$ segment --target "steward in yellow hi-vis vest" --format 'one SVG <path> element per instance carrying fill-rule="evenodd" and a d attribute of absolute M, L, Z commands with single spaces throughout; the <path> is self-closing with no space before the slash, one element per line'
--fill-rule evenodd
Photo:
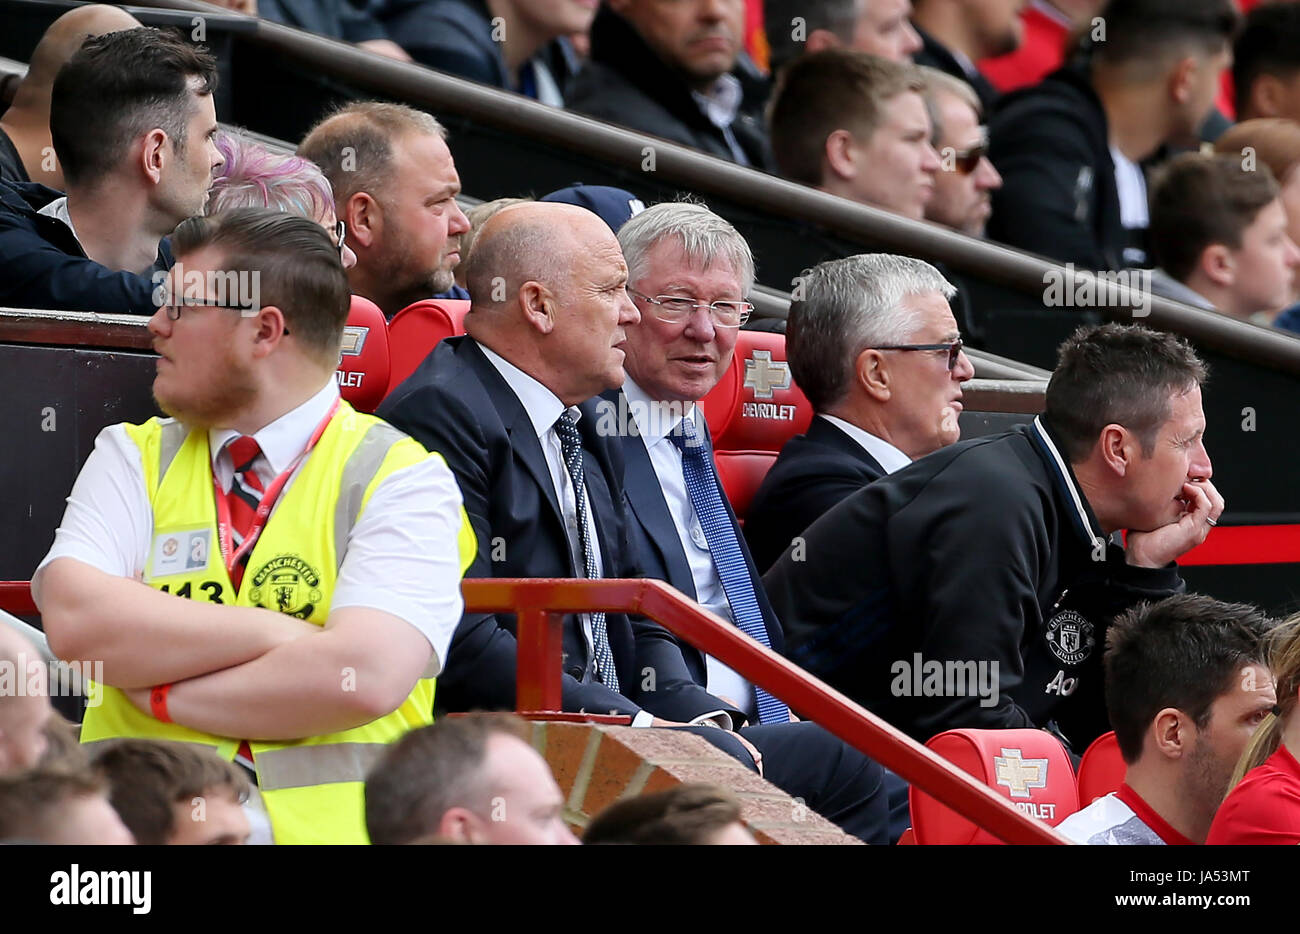
<path fill-rule="evenodd" d="M 177 421 L 157 418 L 125 429 L 140 450 L 154 517 L 154 537 L 143 580 L 154 588 L 192 599 L 271 609 L 323 626 L 329 614 L 332 592 L 348 537 L 376 487 L 393 472 L 432 456 L 419 444 L 377 418 L 357 413 L 343 402 L 284 494 L 254 545 L 237 594 L 217 546 L 218 533 L 207 431 L 190 432 Z M 366 843 L 362 790 L 366 771 L 383 747 L 409 730 L 431 723 L 435 680 L 423 677 L 398 710 L 361 727 L 288 743 L 250 742 L 259 786 L 278 843 Z M 82 731 L 83 743 L 128 736 L 199 743 L 230 761 L 235 755 L 241 740 L 204 734 L 174 723 L 164 723 L 135 707 L 118 689 L 104 685 L 102 704 L 88 708 Z M 462 573 L 474 557 L 475 542 L 466 518 L 458 544 Z"/>

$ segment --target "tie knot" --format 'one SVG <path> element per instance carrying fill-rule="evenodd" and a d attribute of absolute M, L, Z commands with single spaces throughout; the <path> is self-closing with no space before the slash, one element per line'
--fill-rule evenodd
<path fill-rule="evenodd" d="M 686 455 L 702 456 L 704 451 L 703 441 L 697 432 L 692 418 L 688 415 L 683 417 L 678 426 L 668 434 L 669 439 Z"/>
<path fill-rule="evenodd" d="M 227 447 L 230 454 L 234 470 L 238 473 L 245 473 L 262 450 L 253 436 L 239 436 L 230 442 Z"/>
<path fill-rule="evenodd" d="M 554 427 L 564 446 L 581 447 L 581 438 L 577 426 L 577 420 L 567 408 L 555 422 Z"/>

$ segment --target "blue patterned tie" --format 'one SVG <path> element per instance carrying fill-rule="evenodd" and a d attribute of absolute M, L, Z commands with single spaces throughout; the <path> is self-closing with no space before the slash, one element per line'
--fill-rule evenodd
<path fill-rule="evenodd" d="M 688 416 L 681 421 L 681 430 L 670 433 L 669 437 L 682 453 L 684 479 L 693 508 L 703 528 L 708 547 L 738 628 L 760 644 L 770 648 L 770 642 L 745 559 L 729 515 L 722 500 L 718 481 L 703 441 L 698 437 L 692 419 Z M 758 685 L 754 685 L 760 724 L 789 723 L 790 714 L 787 706 Z"/>
<path fill-rule="evenodd" d="M 561 442 L 563 460 L 574 487 L 580 547 L 585 565 L 584 572 L 587 579 L 599 579 L 595 558 L 595 545 L 589 534 L 587 502 L 586 498 L 581 437 L 576 426 L 576 420 L 566 410 L 554 425 Z M 615 692 L 620 690 L 615 664 L 608 639 L 605 614 L 601 611 L 589 614 L 595 660 L 595 673 L 601 682 Z"/>

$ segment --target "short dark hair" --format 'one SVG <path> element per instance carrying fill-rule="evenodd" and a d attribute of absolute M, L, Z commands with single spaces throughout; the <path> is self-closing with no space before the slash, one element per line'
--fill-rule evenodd
<path fill-rule="evenodd" d="M 176 830 L 174 804 L 188 804 L 195 798 L 224 792 L 241 805 L 248 798 L 250 786 L 240 769 L 211 752 L 183 743 L 132 738 L 110 741 L 96 751 L 93 766 L 109 783 L 109 800 L 140 845 L 166 845 Z"/>
<path fill-rule="evenodd" d="M 390 747 L 369 773 L 365 785 L 365 817 L 371 844 L 407 844 L 436 833 L 441 818 L 452 806 L 484 811 L 495 790 L 483 785 L 481 773 L 489 738 L 494 735 L 506 735 L 530 744 L 528 727 L 518 716 L 505 713 L 479 713 L 442 719 L 432 725 L 410 731 Z"/>
<path fill-rule="evenodd" d="M 1208 369 L 1185 340 L 1170 334 L 1132 325 L 1105 324 L 1078 328 L 1059 348 L 1059 361 L 1046 389 L 1045 418 L 1064 447 L 1066 456 L 1072 463 L 1084 460 L 1092 450 L 1105 426 L 1118 423 L 1136 434 L 1147 457 L 1152 452 L 1159 429 L 1170 418 L 1171 396 L 1206 383 Z"/>
<path fill-rule="evenodd" d="M 910 64 L 897 63 L 860 52 L 832 49 L 800 57 L 779 75 L 769 108 L 768 119 L 773 151 L 782 176 L 812 186 L 821 185 L 826 140 L 832 132 L 843 128 L 864 141 L 874 133 L 882 118 L 885 104 L 906 92 L 922 93 L 926 87 L 919 71 Z"/>
<path fill-rule="evenodd" d="M 1094 62 L 1115 66 L 1141 64 L 1162 68 L 1172 59 L 1190 54 L 1208 55 L 1223 50 L 1231 43 L 1240 23 L 1240 16 L 1231 0 L 1108 0 L 1098 17 L 1104 24 L 1104 38 L 1093 42 L 1088 35 L 1085 42 Z"/>
<path fill-rule="evenodd" d="M 676 845 L 697 845 L 709 842 L 710 837 L 729 825 L 741 821 L 740 804 L 731 792 L 721 787 L 705 784 L 683 784 L 665 791 L 637 796 L 619 801 L 604 810 L 591 821 L 583 835 L 583 844 Z"/>
<path fill-rule="evenodd" d="M 208 217 L 191 217 L 179 224 L 172 237 L 172 249 L 177 258 L 210 247 L 222 252 L 222 273 L 250 272 L 257 275 L 262 307 L 274 305 L 283 311 L 287 329 L 322 363 L 336 364 L 343 331 L 350 308 L 350 286 L 336 245 L 317 221 L 265 208 L 242 208 Z"/>
<path fill-rule="evenodd" d="M 1253 86 L 1259 77 L 1269 74 L 1286 80 L 1300 70 L 1300 7 L 1293 3 L 1273 3 L 1256 6 L 1245 18 L 1243 27 L 1235 42 L 1232 70 L 1236 110 L 1239 116 L 1246 114 Z"/>
<path fill-rule="evenodd" d="M 72 799 L 104 795 L 106 790 L 103 779 L 88 771 L 72 771 L 38 768 L 0 777 L 0 840 L 13 840 L 29 842 L 43 842 L 58 823 L 65 804 Z"/>
<path fill-rule="evenodd" d="M 68 184 L 87 184 L 100 180 L 117 166 L 136 139 L 156 128 L 163 129 L 179 151 L 184 151 L 188 121 L 194 111 L 189 99 L 191 87 L 201 96 L 213 94 L 217 85 L 217 62 L 203 47 L 191 45 L 173 31 L 144 27 L 108 33 L 88 39 L 57 74 L 51 91 L 50 130 L 54 148 Z"/>
<path fill-rule="evenodd" d="M 1158 175 L 1151 198 L 1150 237 L 1153 258 L 1157 265 L 1179 282 L 1185 283 L 1194 272 L 1205 249 L 1213 244 L 1223 244 L 1234 250 L 1241 248 L 1243 231 L 1254 222 L 1260 211 L 1278 197 L 1279 188 L 1270 169 L 1260 161 L 1251 172 L 1243 169 L 1240 156 L 1220 156 L 1185 153 L 1170 161 Z"/>
<path fill-rule="evenodd" d="M 803 53 L 807 39 L 815 30 L 827 30 L 847 44 L 852 40 L 854 27 L 861 9 L 868 0 L 765 0 L 763 6 L 765 33 L 770 49 L 769 62 L 774 73 Z M 796 31 L 796 19 L 801 21 Z"/>
<path fill-rule="evenodd" d="M 1131 764 L 1140 757 L 1145 734 L 1159 710 L 1172 707 L 1186 713 L 1201 730 L 1209 723 L 1213 701 L 1231 689 L 1244 666 L 1266 664 L 1266 637 L 1276 623 L 1252 605 L 1225 603 L 1203 595 L 1183 594 L 1132 608 L 1114 621 L 1107 633 L 1104 660 L 1104 691 L 1109 717 L 1125 762 Z"/>

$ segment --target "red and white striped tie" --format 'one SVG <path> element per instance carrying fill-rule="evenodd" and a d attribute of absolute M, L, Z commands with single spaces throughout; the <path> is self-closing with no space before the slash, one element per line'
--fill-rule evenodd
<path fill-rule="evenodd" d="M 251 529 L 256 518 L 256 512 L 265 489 L 252 466 L 262 451 L 253 436 L 240 436 L 230 442 L 227 447 L 234 470 L 232 483 L 227 498 L 230 512 L 232 544 L 237 551 Z M 237 590 L 240 586 L 248 556 L 246 552 L 242 559 L 231 571 L 232 583 Z"/>

